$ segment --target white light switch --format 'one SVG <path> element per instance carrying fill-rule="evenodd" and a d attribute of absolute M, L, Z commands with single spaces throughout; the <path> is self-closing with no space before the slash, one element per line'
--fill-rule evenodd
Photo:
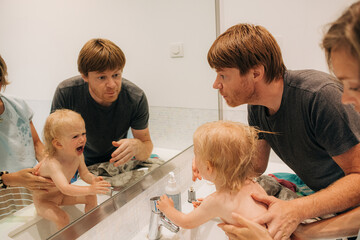
<path fill-rule="evenodd" d="M 176 43 L 171 43 L 170 46 L 170 57 L 173 58 L 177 58 L 184 57 L 183 44 L 182 42 L 178 42 Z"/>

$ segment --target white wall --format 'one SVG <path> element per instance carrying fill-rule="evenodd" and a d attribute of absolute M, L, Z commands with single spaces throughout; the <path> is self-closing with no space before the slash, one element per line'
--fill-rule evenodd
<path fill-rule="evenodd" d="M 274 36 L 277 40 L 281 48 L 285 64 L 288 69 L 316 69 L 322 71 L 328 72 L 324 53 L 320 46 L 325 26 L 339 17 L 346 7 L 356 0 L 254 0 L 250 1 L 246 0 L 220 0 L 220 12 L 221 32 L 238 23 L 250 23 L 266 27 Z M 246 122 L 246 106 L 241 106 L 234 109 L 227 106 L 223 100 L 224 111 L 225 109 L 224 119 L 240 119 Z M 239 110 L 243 112 L 233 112 L 233 110 Z"/>
<path fill-rule="evenodd" d="M 9 79 L 12 83 L 6 88 L 6 93 L 20 96 L 25 99 L 38 100 L 51 100 L 58 83 L 67 78 L 78 74 L 76 64 L 78 53 L 85 42 L 92 38 L 100 37 L 110 39 L 122 48 L 127 58 L 127 63 L 124 70 L 124 77 L 136 83 L 147 93 L 149 104 L 155 106 L 213 109 L 217 107 L 217 92 L 211 89 L 211 82 L 216 75 L 209 67 L 206 60 L 206 54 L 215 37 L 215 0 L 209 0 L 80 0 L 0 0 L 0 53 L 7 63 L 9 72 Z M 174 42 L 184 42 L 184 58 L 169 58 L 169 45 Z"/>

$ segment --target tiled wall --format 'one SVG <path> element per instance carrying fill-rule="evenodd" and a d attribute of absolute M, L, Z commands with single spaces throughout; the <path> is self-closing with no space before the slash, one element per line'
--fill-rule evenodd
<path fill-rule="evenodd" d="M 151 136 L 155 146 L 163 148 L 176 149 L 182 150 L 192 145 L 192 136 L 197 127 L 206 122 L 218 120 L 218 111 L 210 109 L 175 108 L 171 107 L 158 107 L 150 106 L 150 120 L 149 125 Z"/>

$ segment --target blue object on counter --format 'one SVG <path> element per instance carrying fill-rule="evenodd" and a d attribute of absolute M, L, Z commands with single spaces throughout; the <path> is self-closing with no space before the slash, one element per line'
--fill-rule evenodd
<path fill-rule="evenodd" d="M 71 180 L 70 179 L 70 183 L 72 183 L 76 181 L 77 181 L 79 173 L 78 174 L 78 169 L 75 174 Z"/>

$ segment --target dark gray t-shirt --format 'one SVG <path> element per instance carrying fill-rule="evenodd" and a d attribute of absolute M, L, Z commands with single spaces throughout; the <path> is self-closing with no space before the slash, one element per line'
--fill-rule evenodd
<path fill-rule="evenodd" d="M 261 134 L 260 137 L 266 140 L 277 155 L 311 188 L 315 191 L 325 188 L 338 179 L 344 176 L 344 172 L 331 157 L 336 156 L 344 153 L 359 142 L 360 136 L 360 115 L 356 112 L 352 106 L 341 104 L 341 98 L 342 92 L 340 84 L 335 82 L 334 78 L 330 75 L 325 73 L 313 70 L 303 70 L 299 71 L 287 71 L 284 76 L 284 87 L 282 99 L 279 110 L 273 115 L 269 117 L 267 107 L 250 105 L 248 107 L 248 115 L 249 125 L 256 126 L 261 130 L 275 132 L 275 134 Z"/>
<path fill-rule="evenodd" d="M 75 76 L 60 83 L 55 92 L 52 103 L 51 112 L 57 109 L 71 109 L 81 114 L 85 122 L 87 134 L 87 142 L 84 151 L 86 165 L 91 165 L 97 163 L 109 161 L 112 153 L 116 149 L 112 145 L 112 141 L 116 141 L 127 137 L 127 133 L 130 127 L 137 130 L 146 129 L 148 125 L 149 115 L 148 103 L 144 92 L 137 86 L 133 83 L 123 78 L 121 90 L 118 99 L 107 108 L 99 104 L 90 96 L 88 84 L 79 76 Z"/>

